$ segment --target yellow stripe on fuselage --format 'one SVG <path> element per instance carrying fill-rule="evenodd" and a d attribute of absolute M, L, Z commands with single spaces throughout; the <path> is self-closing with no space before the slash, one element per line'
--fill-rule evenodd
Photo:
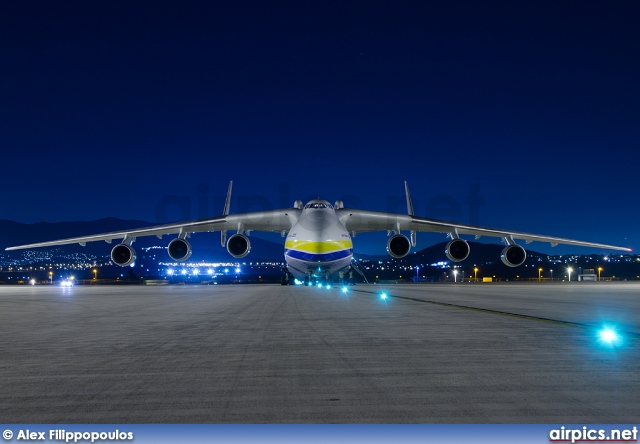
<path fill-rule="evenodd" d="M 326 253 L 347 249 L 353 249 L 352 240 L 342 240 L 316 241 L 308 241 L 304 240 L 288 239 L 285 243 L 285 248 L 303 252 L 319 254 Z"/>

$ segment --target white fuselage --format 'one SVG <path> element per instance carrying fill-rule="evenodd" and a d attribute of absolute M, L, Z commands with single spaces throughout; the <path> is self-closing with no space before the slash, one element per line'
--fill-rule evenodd
<path fill-rule="evenodd" d="M 334 209 L 327 201 L 319 200 L 313 200 L 305 206 L 298 220 L 287 235 L 285 246 L 285 259 L 289 271 L 295 278 L 302 279 L 308 276 L 324 277 L 340 271 L 346 271 L 349 267 L 352 259 L 353 249 L 352 241 L 348 232 L 338 218 Z"/>

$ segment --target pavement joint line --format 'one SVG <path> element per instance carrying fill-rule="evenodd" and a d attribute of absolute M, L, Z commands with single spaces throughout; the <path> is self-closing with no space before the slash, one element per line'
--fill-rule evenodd
<path fill-rule="evenodd" d="M 575 328 L 579 328 L 587 330 L 592 330 L 599 327 L 588 324 L 554 319 L 521 314 L 502 311 L 482 308 L 442 302 L 423 299 L 414 298 L 406 296 L 399 296 L 387 293 L 387 297 L 412 301 L 453 308 L 463 309 L 487 313 L 513 317 L 535 321 L 553 323 Z M 628 331 L 621 331 L 620 333 L 631 337 L 640 338 L 640 333 Z M 377 295 L 378 292 L 356 289 L 352 291 Z"/>

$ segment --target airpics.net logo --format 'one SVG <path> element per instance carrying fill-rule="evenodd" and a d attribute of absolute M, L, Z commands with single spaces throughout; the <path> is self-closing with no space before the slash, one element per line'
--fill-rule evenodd
<path fill-rule="evenodd" d="M 572 443 L 585 442 L 613 442 L 632 443 L 638 441 L 638 431 L 637 426 L 627 429 L 609 429 L 611 430 L 590 428 L 586 426 L 577 429 L 569 428 L 563 426 L 558 429 L 554 429 L 549 432 L 549 442 L 559 443 L 562 442 Z"/>

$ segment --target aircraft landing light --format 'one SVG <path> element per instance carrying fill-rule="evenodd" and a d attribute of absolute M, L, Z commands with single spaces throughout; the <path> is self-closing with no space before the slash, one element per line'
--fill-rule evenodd
<path fill-rule="evenodd" d="M 318 283 L 317 286 L 318 288 L 322 288 L 322 284 L 320 283 Z"/>
<path fill-rule="evenodd" d="M 347 293 L 348 290 L 346 286 L 343 286 L 342 289 L 342 293 Z"/>
<path fill-rule="evenodd" d="M 385 293 L 383 293 L 380 295 L 381 299 L 386 300 L 387 298 L 387 294 Z"/>
<path fill-rule="evenodd" d="M 331 285 L 327 284 L 326 287 L 327 289 L 331 289 Z"/>

